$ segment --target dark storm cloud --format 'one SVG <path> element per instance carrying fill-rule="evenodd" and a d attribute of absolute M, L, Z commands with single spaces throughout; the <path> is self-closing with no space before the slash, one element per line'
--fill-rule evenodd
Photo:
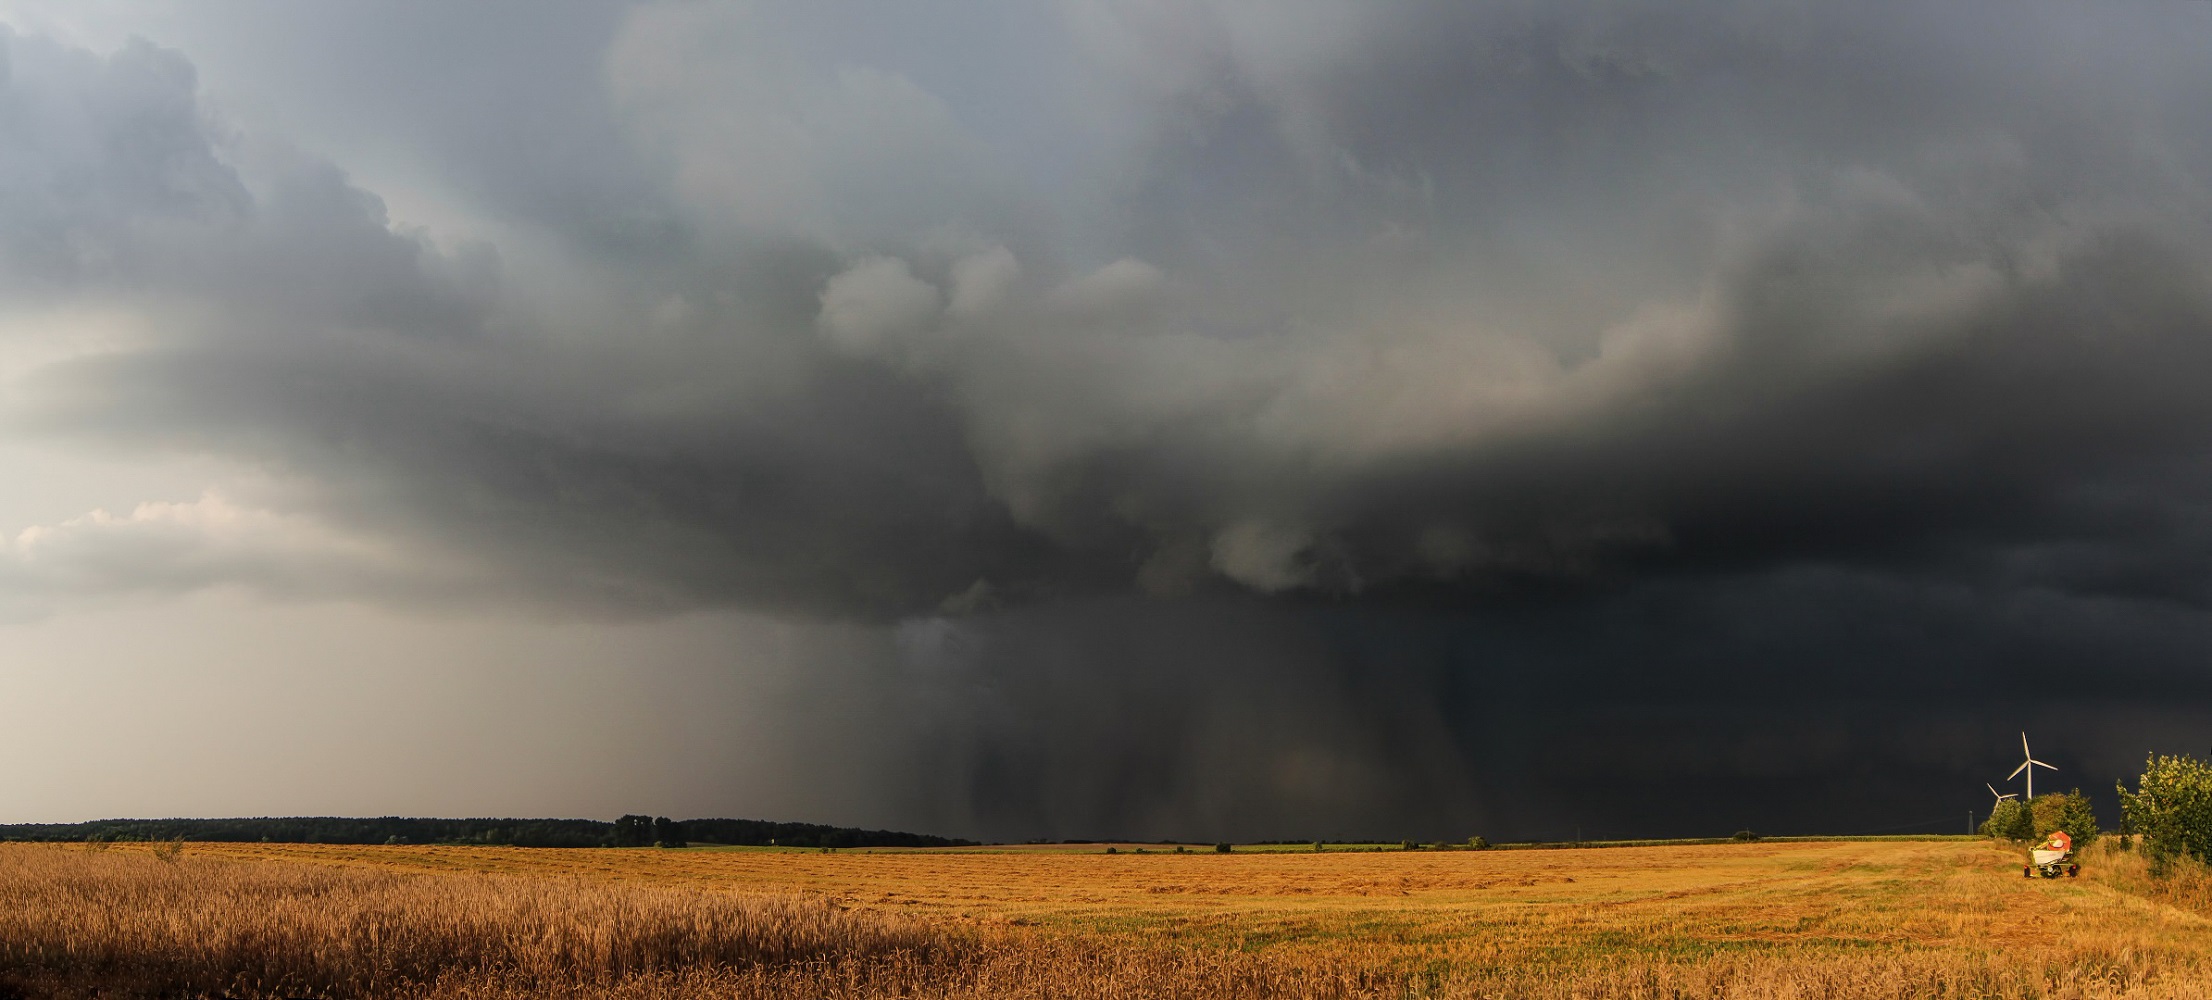
<path fill-rule="evenodd" d="M 472 243 L 390 224 L 383 202 L 335 164 L 233 130 L 203 103 L 187 56 L 143 42 L 105 56 L 11 33 L 0 105 L 0 281 L 24 309 L 103 308 L 139 315 L 130 335 L 17 370 L 6 402 L 15 428 L 106 446 L 214 453 L 270 470 L 269 494 L 69 523 L 10 543 L 7 582 L 18 590 L 252 585 L 277 593 L 357 592 L 447 606 L 522 599 L 607 615 L 730 606 L 905 624 L 881 664 L 828 667 L 827 691 L 885 686 L 909 701 L 898 725 L 871 723 L 887 759 L 927 762 L 911 814 L 976 832 L 1326 835 L 1407 827 L 1560 833 L 1562 822 L 1689 827 L 1624 782 L 1644 767 L 1722 797 L 1808 779 L 1841 788 L 1895 771 L 1907 792 L 1865 793 L 1909 813 L 2047 701 L 2027 689 L 2095 680 L 2078 752 L 2117 768 L 2151 698 L 2198 690 L 2211 533 L 2212 145 L 2192 117 L 2212 93 L 2197 7 L 1925 4 L 1066 4 L 991 57 L 946 60 L 993 12 L 963 5 L 932 29 L 858 31 L 851 10 L 677 4 L 545 19 L 523 43 L 472 17 L 388 91 L 379 47 L 340 41 L 426 28 L 422 13 L 293 15 L 279 29 L 342 51 L 293 74 L 332 111 L 322 130 L 396 137 L 498 236 Z M 1811 804 L 1726 821 L 1814 824 Z"/>
<path fill-rule="evenodd" d="M 2204 752 L 2212 691 L 2201 664 L 2212 626 L 2201 613 L 2168 605 L 1934 584 L 1877 574 L 1805 570 L 1625 585 L 1595 596 L 1504 599 L 1448 616 L 1214 601 L 1080 605 L 906 626 L 896 663 L 871 676 L 877 738 L 889 745 L 878 800 L 908 822 L 1008 837 L 1441 839 L 1554 837 L 1721 836 L 1746 828 L 1772 833 L 1958 832 L 1969 808 L 1987 814 L 1980 785 L 2012 770 L 2022 727 L 2064 768 L 2039 785 L 2086 790 L 2113 821 L 2112 782 L 2136 773 L 2147 750 Z"/>

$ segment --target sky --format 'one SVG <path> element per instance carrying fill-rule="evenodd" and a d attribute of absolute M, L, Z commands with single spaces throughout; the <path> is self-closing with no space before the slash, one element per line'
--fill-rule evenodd
<path fill-rule="evenodd" d="M 2212 59 L 2212 5 L 2171 0 L 1569 0 L 1562 2 L 1148 0 L 520 3 L 0 0 L 0 823 L 188 815 L 733 816 L 900 828 L 987 839 L 1489 839 L 1964 830 L 2033 738 L 2045 788 L 2082 787 L 2115 823 L 2112 787 L 2152 753 L 2212 751 Z"/>

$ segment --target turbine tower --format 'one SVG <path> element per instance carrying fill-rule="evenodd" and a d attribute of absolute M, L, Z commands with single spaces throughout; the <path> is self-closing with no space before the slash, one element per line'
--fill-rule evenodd
<path fill-rule="evenodd" d="M 2023 731 L 2022 736 L 2023 751 L 2025 760 L 2012 774 L 2007 776 L 2009 781 L 2025 772 L 2027 776 L 2027 791 L 2025 801 L 2032 803 L 2033 797 L 2033 766 L 2039 766 L 2056 771 L 2056 767 L 2040 761 L 2033 758 L 2026 736 Z"/>

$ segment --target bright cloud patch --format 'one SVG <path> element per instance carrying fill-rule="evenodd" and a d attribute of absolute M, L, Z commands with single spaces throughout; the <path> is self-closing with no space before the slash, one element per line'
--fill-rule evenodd
<path fill-rule="evenodd" d="M 279 600 L 371 597 L 410 604 L 436 601 L 435 593 L 453 586 L 452 569 L 434 558 L 343 531 L 313 517 L 239 505 L 212 491 L 192 502 L 147 502 L 124 514 L 98 510 L 54 524 L 27 527 L 17 532 L 0 550 L 0 599 L 32 608 L 56 597 L 117 594 L 177 594 L 209 588 L 234 587 Z"/>

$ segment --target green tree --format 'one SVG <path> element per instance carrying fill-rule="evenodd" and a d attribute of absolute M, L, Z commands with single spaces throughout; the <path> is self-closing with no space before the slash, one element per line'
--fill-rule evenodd
<path fill-rule="evenodd" d="M 2144 850 L 2150 855 L 2154 872 L 2162 872 L 2175 857 L 2186 856 L 2212 862 L 2212 764 L 2186 755 L 2152 756 L 2132 793 L 2122 782 L 2118 788 L 2122 805 L 2124 831 L 2142 836 Z"/>
<path fill-rule="evenodd" d="M 655 817 L 651 822 L 653 842 L 658 846 L 668 848 L 679 848 L 688 846 L 683 832 L 682 825 L 665 817 Z"/>
<path fill-rule="evenodd" d="M 654 841 L 653 820 L 650 816 L 632 814 L 620 817 L 615 823 L 613 829 L 613 840 L 616 847 L 650 846 Z"/>
<path fill-rule="evenodd" d="M 2032 839 L 2040 841 L 2055 831 L 2062 830 L 2068 834 L 2077 847 L 2087 847 L 2098 835 L 2098 826 L 2089 800 L 2076 789 L 2068 793 L 2054 793 L 2038 796 L 2030 806 L 2033 819 Z"/>
<path fill-rule="evenodd" d="M 2029 808 L 2015 799 L 2005 799 L 1997 804 L 1980 828 L 1982 834 L 1993 838 L 2020 841 L 2035 839 L 2034 817 Z"/>

